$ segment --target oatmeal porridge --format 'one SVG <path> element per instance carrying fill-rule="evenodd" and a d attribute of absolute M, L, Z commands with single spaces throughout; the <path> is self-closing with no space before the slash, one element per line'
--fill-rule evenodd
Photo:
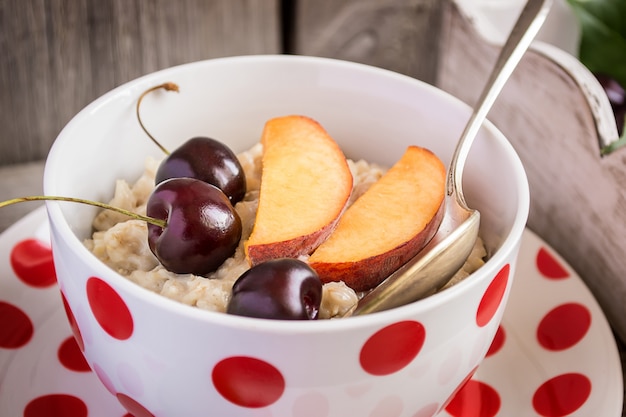
<path fill-rule="evenodd" d="M 214 272 L 206 276 L 172 273 L 160 265 L 148 246 L 146 221 L 130 219 L 125 215 L 106 210 L 99 213 L 93 221 L 94 232 L 91 239 L 84 241 L 87 248 L 104 263 L 128 279 L 147 289 L 179 302 L 207 310 L 222 312 L 226 310 L 234 281 L 250 267 L 245 257 L 244 244 L 252 230 L 257 209 L 261 175 L 262 146 L 258 144 L 237 156 L 244 170 L 247 184 L 246 197 L 234 206 L 242 222 L 243 228 L 240 242 L 233 256 L 228 259 Z M 117 180 L 111 205 L 145 215 L 147 201 L 154 187 L 154 179 L 160 161 L 152 158 L 147 158 L 142 176 L 133 184 L 123 180 Z M 319 318 L 324 319 L 344 316 L 357 302 L 360 295 L 342 282 L 324 283 Z M 350 205 L 386 172 L 383 167 L 361 160 L 357 161 L 347 160 L 354 179 Z M 480 267 L 486 255 L 484 246 L 479 238 L 468 260 L 446 287 L 458 282 Z"/>

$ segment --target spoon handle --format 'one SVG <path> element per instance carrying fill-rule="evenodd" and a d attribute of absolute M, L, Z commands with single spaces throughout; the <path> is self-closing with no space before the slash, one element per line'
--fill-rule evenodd
<path fill-rule="evenodd" d="M 528 0 L 518 18 L 501 50 L 495 65 L 470 118 L 456 147 L 452 157 L 448 172 L 447 185 L 447 192 L 449 196 L 456 194 L 457 200 L 463 207 L 468 208 L 462 191 L 461 175 L 473 141 L 487 115 L 505 84 L 540 29 L 549 11 L 552 0 Z"/>
<path fill-rule="evenodd" d="M 539 30 L 547 15 L 552 0 L 528 0 L 503 47 L 490 77 L 475 109 L 465 129 L 456 146 L 448 172 L 447 183 L 447 200 L 445 217 L 437 233 L 425 248 L 398 270 L 393 273 L 373 290 L 362 298 L 352 312 L 352 315 L 361 315 L 383 310 L 412 302 L 431 294 L 448 281 L 466 260 L 477 237 L 480 223 L 480 213 L 467 207 L 461 188 L 461 174 L 473 140 L 501 90 Z"/>

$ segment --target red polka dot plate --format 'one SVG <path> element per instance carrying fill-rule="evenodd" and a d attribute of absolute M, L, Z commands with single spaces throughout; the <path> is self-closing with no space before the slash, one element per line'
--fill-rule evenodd
<path fill-rule="evenodd" d="M 440 415 L 455 417 L 533 416 L 553 417 L 576 416 L 621 416 L 623 393 L 621 365 L 611 330 L 596 301 L 581 280 L 562 258 L 529 230 L 524 235 L 513 288 L 502 324 L 485 360 L 471 379 L 459 389 Z M 128 413 L 100 382 L 84 360 L 67 321 L 59 291 L 55 283 L 53 266 L 48 241 L 45 210 L 38 209 L 21 220 L 0 236 L 0 415 L 20 417 L 129 417 Z M 437 409 L 421 411 L 412 417 L 433 417 Z M 317 417 L 313 410 L 307 410 L 306 417 Z"/>

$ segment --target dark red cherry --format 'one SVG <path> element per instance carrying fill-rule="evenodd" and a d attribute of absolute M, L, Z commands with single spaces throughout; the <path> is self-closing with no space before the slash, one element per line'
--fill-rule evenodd
<path fill-rule="evenodd" d="M 193 137 L 170 153 L 157 170 L 155 182 L 157 184 L 167 179 L 181 177 L 195 178 L 204 181 L 221 189 L 228 197 L 233 205 L 242 200 L 246 192 L 246 181 L 244 171 L 236 156 L 232 150 L 224 144 L 216 140 L 205 137 Z"/>
<path fill-rule="evenodd" d="M 254 266 L 239 277 L 233 286 L 231 298 L 227 307 L 227 313 L 244 316 L 260 318 L 291 320 L 308 320 L 317 319 L 321 302 L 322 292 L 322 284 L 316 272 L 307 264 L 296 259 L 282 258 L 264 262 Z"/>
<path fill-rule="evenodd" d="M 204 275 L 214 271 L 228 258 L 233 254 L 241 238 L 242 226 L 240 218 L 227 197 L 219 188 L 197 179 L 189 178 L 173 178 L 159 183 L 153 191 L 147 203 L 147 216 L 167 221 L 165 228 L 148 223 L 148 239 L 149 247 L 164 267 L 171 272 Z"/>

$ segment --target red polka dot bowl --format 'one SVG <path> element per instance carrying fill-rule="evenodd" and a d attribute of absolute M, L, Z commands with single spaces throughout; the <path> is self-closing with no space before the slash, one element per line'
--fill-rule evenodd
<path fill-rule="evenodd" d="M 321 417 L 349 416 L 424 417 L 435 415 L 477 368 L 491 344 L 507 302 L 520 241 L 529 210 L 529 192 L 524 169 L 512 147 L 498 130 L 487 122 L 474 144 L 466 166 L 465 190 L 470 205 L 482 211 L 481 233 L 492 255 L 483 267 L 458 285 L 413 304 L 380 313 L 344 319 L 298 322 L 254 319 L 204 311 L 172 301 L 132 283 L 98 261 L 84 246 L 96 209 L 75 203 L 47 202 L 55 264 L 66 311 L 76 338 L 89 364 L 107 389 L 136 417 L 274 416 Z M 470 113 L 467 106 L 434 87 L 405 76 L 364 65 L 320 58 L 289 56 L 250 56 L 218 59 L 184 65 L 153 73 L 114 89 L 86 107 L 63 129 L 48 156 L 44 184 L 46 194 L 109 201 L 117 178 L 133 181 L 141 173 L 146 155 L 163 156 L 140 129 L 135 114 L 135 103 L 142 91 L 168 80 L 179 84 L 181 93 L 168 95 L 168 100 L 146 100 L 142 111 L 143 121 L 170 149 L 192 136 L 203 135 L 220 139 L 238 153 L 258 142 L 265 121 L 279 115 L 302 114 L 318 120 L 341 146 L 347 156 L 392 165 L 410 143 L 428 147 L 447 163 Z"/>

